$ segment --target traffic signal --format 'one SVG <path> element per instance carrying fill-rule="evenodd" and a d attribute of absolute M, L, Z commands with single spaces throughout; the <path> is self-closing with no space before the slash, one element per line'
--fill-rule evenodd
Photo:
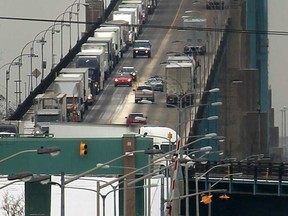
<path fill-rule="evenodd" d="M 80 144 L 80 156 L 83 157 L 86 155 L 87 155 L 87 144 L 81 141 Z"/>
<path fill-rule="evenodd" d="M 227 194 L 224 194 L 218 197 L 221 199 L 222 199 L 226 200 L 230 198 Z"/>
<path fill-rule="evenodd" d="M 211 203 L 212 201 L 212 196 L 214 195 L 203 195 L 201 201 L 202 203 L 207 204 Z"/>

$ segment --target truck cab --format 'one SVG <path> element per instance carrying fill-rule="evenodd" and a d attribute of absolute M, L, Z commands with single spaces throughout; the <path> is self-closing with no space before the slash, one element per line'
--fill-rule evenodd
<path fill-rule="evenodd" d="M 18 135 L 19 134 L 18 129 L 19 128 L 15 125 L 10 123 L 1 123 L 0 126 L 0 138 L 10 137 L 14 137 Z"/>
<path fill-rule="evenodd" d="M 35 97 L 34 106 L 34 118 L 33 116 L 34 125 L 35 131 L 34 129 L 34 134 L 48 134 L 49 132 L 49 123 L 52 122 L 65 122 L 66 120 L 66 94 L 65 94 L 43 93 L 45 94 L 39 94 Z"/>
<path fill-rule="evenodd" d="M 103 91 L 104 87 L 104 76 L 101 72 L 100 60 L 94 52 L 83 51 L 83 52 L 78 53 L 76 57 L 76 68 L 88 68 L 89 70 L 89 75 L 88 75 L 93 87 L 92 89 L 93 93 L 95 90 L 95 94 L 99 94 L 102 89 Z"/>
<path fill-rule="evenodd" d="M 135 40 L 133 44 L 133 58 L 136 58 L 138 56 L 148 56 L 146 57 L 151 58 L 151 47 L 152 47 L 149 40 Z"/>

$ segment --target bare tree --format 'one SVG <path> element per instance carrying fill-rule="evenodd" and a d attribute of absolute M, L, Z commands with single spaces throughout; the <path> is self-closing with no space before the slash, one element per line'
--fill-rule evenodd
<path fill-rule="evenodd" d="M 18 197 L 16 197 L 8 193 L 10 192 L 6 191 L 3 197 L 3 200 L 1 208 L 5 213 L 5 216 L 24 216 L 24 195 L 18 195 Z"/>

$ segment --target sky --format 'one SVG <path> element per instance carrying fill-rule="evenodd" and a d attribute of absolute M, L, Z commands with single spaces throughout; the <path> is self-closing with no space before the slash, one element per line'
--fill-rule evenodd
<path fill-rule="evenodd" d="M 59 21 L 64 20 L 69 21 L 69 11 L 76 12 L 76 3 L 80 0 L 63 0 L 59 1 L 53 0 L 49 1 L 39 0 L 25 0 L 25 4 L 20 0 L 8 0 L 5 4 L 1 4 L 0 11 L 1 16 L 0 23 L 0 39 L 1 43 L 0 48 L 0 71 L 2 79 L 0 81 L 0 95 L 5 96 L 8 91 L 9 105 L 15 108 L 20 94 L 15 94 L 16 84 L 19 86 L 15 81 L 22 80 L 20 84 L 22 90 L 21 101 L 28 95 L 29 90 L 34 88 L 40 81 L 41 75 L 37 80 L 33 77 L 31 82 L 30 76 L 32 71 L 36 69 L 42 72 L 41 65 L 42 56 L 41 51 L 41 43 L 37 42 L 45 35 L 45 43 L 43 47 L 43 60 L 47 62 L 47 68 L 44 74 L 47 75 L 51 69 L 52 55 L 52 27 L 55 23 L 55 20 Z M 59 62 L 61 55 L 61 43 L 63 46 L 63 52 L 64 56 L 68 52 L 70 44 L 70 29 L 71 27 L 71 45 L 76 44 L 77 38 L 77 23 L 70 26 L 63 26 L 63 33 L 55 33 L 53 38 L 55 62 Z M 44 21 L 30 21 L 3 19 L 4 17 L 13 18 L 25 18 L 50 20 L 50 22 Z M 17 57 L 22 55 L 22 65 L 20 74 L 17 66 L 7 65 L 13 61 L 17 63 L 19 58 Z M 80 4 L 79 20 L 84 22 L 85 10 L 85 6 Z M 32 64 L 31 65 L 30 49 L 34 43 L 34 54 L 39 56 L 32 58 Z M 7 88 L 5 79 L 6 71 L 10 69 L 10 77 Z M 72 21 L 77 21 L 77 14 L 72 14 Z M 84 31 L 85 25 L 79 25 L 80 31 Z M 60 31 L 60 24 L 56 24 L 55 29 Z M 84 4 L 83 0 L 79 2 Z M 60 42 L 62 37 L 63 43 Z"/>
<path fill-rule="evenodd" d="M 275 125 L 281 127 L 282 118 L 281 117 L 281 110 L 284 106 L 288 106 L 288 101 L 286 89 L 288 81 L 288 73 L 286 65 L 287 60 L 288 40 L 288 35 L 283 36 L 275 35 L 269 35 L 269 62 L 268 60 L 269 68 L 269 83 L 271 87 L 272 91 L 272 107 L 276 110 L 274 111 L 275 119 Z M 288 6 L 288 0 L 268 0 L 268 14 L 269 12 L 268 21 L 268 27 L 270 31 L 279 31 L 288 33 L 288 24 L 287 26 L 288 18 L 287 14 Z M 281 131 L 281 128 L 278 129 Z"/>

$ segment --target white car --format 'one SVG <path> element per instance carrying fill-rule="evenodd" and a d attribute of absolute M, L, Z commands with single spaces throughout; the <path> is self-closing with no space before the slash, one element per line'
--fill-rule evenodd
<path fill-rule="evenodd" d="M 145 85 L 150 85 L 153 89 L 154 91 L 158 91 L 163 92 L 164 90 L 164 81 L 160 78 L 157 77 L 153 77 L 149 79 L 145 82 Z"/>

